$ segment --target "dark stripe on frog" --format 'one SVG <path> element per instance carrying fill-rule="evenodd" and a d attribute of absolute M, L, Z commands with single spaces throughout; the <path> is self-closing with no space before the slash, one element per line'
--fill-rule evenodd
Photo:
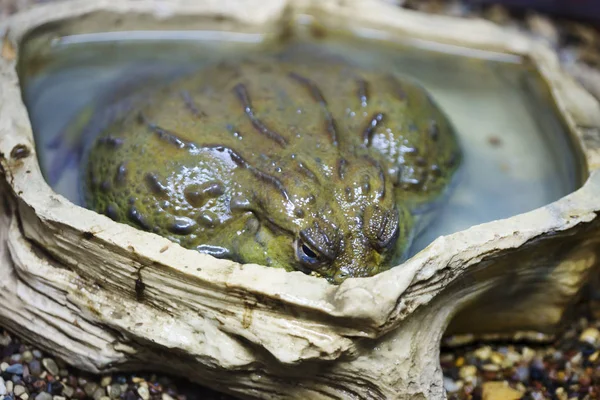
<path fill-rule="evenodd" d="M 222 183 L 214 181 L 210 181 L 202 184 L 194 184 L 186 186 L 184 190 L 184 196 L 187 202 L 191 205 L 196 208 L 200 208 L 211 198 L 215 198 L 220 196 L 225 193 L 225 189 L 222 184 Z"/>
<path fill-rule="evenodd" d="M 202 146 L 202 148 L 212 149 L 223 152 L 227 152 L 230 156 L 233 162 L 237 164 L 239 167 L 247 169 L 256 177 L 262 181 L 275 187 L 287 201 L 293 204 L 290 199 L 287 191 L 282 182 L 275 177 L 262 171 L 251 165 L 238 153 L 234 150 L 228 147 L 221 145 L 209 145 L 205 146 Z"/>
<path fill-rule="evenodd" d="M 377 112 L 370 117 L 367 125 L 363 131 L 363 141 L 364 145 L 369 146 L 371 145 L 373 135 L 375 131 L 379 124 L 383 121 L 384 117 L 384 113 Z"/>
<path fill-rule="evenodd" d="M 315 181 L 319 181 L 317 177 L 311 169 L 306 166 L 303 162 L 298 162 L 298 167 L 299 171 L 303 173 L 304 175 L 310 179 Z"/>
<path fill-rule="evenodd" d="M 337 163 L 337 169 L 339 178 L 342 180 L 344 179 L 348 163 L 346 162 L 348 161 L 342 158 L 343 159 L 339 159 Z"/>
<path fill-rule="evenodd" d="M 146 173 L 144 177 L 145 182 L 150 191 L 157 196 L 167 196 L 167 188 L 162 185 L 159 181 L 157 175 L 153 173 Z"/>
<path fill-rule="evenodd" d="M 158 126 L 153 124 L 149 124 L 149 129 L 156 133 L 159 139 L 183 149 L 184 147 L 189 147 L 189 143 L 181 138 L 176 134 Z"/>
<path fill-rule="evenodd" d="M 296 81 L 306 88 L 309 92 L 314 100 L 321 105 L 325 115 L 326 129 L 331 139 L 334 146 L 337 146 L 337 129 L 335 120 L 332 115 L 330 111 L 327 103 L 321 91 L 317 85 L 312 81 L 302 76 L 295 73 L 290 73 L 289 75 L 292 79 Z"/>
<path fill-rule="evenodd" d="M 244 108 L 246 114 L 250 120 L 254 128 L 260 133 L 274 141 L 282 147 L 284 147 L 289 143 L 286 139 L 278 133 L 270 129 L 258 118 L 254 114 L 251 101 L 246 86 L 240 83 L 236 85 L 233 89 L 238 99 Z"/>
<path fill-rule="evenodd" d="M 199 110 L 196 104 L 191 96 L 188 91 L 184 90 L 183 89 L 180 93 L 182 99 L 185 105 L 186 109 L 187 109 L 197 118 L 207 117 L 206 116 L 206 114 L 202 111 Z"/>
<path fill-rule="evenodd" d="M 359 99 L 362 107 L 366 107 L 367 105 L 369 92 L 368 87 L 368 83 L 363 79 L 359 79 L 356 81 L 358 86 L 357 93 Z"/>
<path fill-rule="evenodd" d="M 383 168 L 380 162 L 377 160 L 371 157 L 372 156 L 365 155 L 364 157 L 366 161 L 367 161 L 378 169 L 378 177 L 381 183 L 381 188 L 378 193 L 377 195 L 377 199 L 379 200 L 383 200 L 385 198 L 386 194 L 386 188 L 385 173 Z"/>
<path fill-rule="evenodd" d="M 156 124 L 151 122 L 140 112 L 137 117 L 138 121 L 139 122 L 146 125 L 150 131 L 156 134 L 159 139 L 175 146 L 179 148 L 195 148 L 196 146 L 191 142 L 187 140 L 182 138 L 177 134 L 173 132 L 161 127 Z"/>

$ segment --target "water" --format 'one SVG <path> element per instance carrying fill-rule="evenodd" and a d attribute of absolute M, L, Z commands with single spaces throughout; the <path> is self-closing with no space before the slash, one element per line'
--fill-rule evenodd
<path fill-rule="evenodd" d="M 32 122 L 42 169 L 56 191 L 79 205 L 77 162 L 64 152 L 65 139 L 57 140 L 76 116 L 92 104 L 114 104 L 121 94 L 133 91 L 142 76 L 155 80 L 167 79 L 227 57 L 255 51 L 283 52 L 291 57 L 318 57 L 324 53 L 343 56 L 365 66 L 384 67 L 414 77 L 425 86 L 449 116 L 459 135 L 464 155 L 464 162 L 455 188 L 444 207 L 428 228 L 416 240 L 412 252 L 422 249 L 438 236 L 450 234 L 481 223 L 513 216 L 553 202 L 576 189 L 582 183 L 583 171 L 576 149 L 567 138 L 565 126 L 558 115 L 542 80 L 531 67 L 516 57 L 419 42 L 381 45 L 379 32 L 362 31 L 363 39 L 328 36 L 319 40 L 293 39 L 284 46 L 263 43 L 261 35 L 245 34 L 224 35 L 213 32 L 138 32 L 134 34 L 99 34 L 65 37 L 48 46 L 41 55 L 27 54 L 21 68 L 25 102 Z"/>

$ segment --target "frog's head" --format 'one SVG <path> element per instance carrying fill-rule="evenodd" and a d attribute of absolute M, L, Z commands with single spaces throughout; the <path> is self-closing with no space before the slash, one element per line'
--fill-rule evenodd
<path fill-rule="evenodd" d="M 407 245 L 406 233 L 411 220 L 410 214 L 404 209 L 390 204 L 370 204 L 363 206 L 347 207 L 338 203 L 340 213 L 338 218 L 316 215 L 311 217 L 307 227 L 299 231 L 293 243 L 294 257 L 294 268 L 309 273 L 315 273 L 337 283 L 349 277 L 359 277 L 370 276 L 389 268 L 398 255 Z"/>
<path fill-rule="evenodd" d="M 277 185 L 256 183 L 262 190 L 255 190 L 258 196 L 253 203 L 262 205 L 253 209 L 253 215 L 259 222 L 256 233 L 245 244 L 239 247 L 241 259 L 246 262 L 256 262 L 324 277 L 337 284 L 349 277 L 360 277 L 371 276 L 390 267 L 407 246 L 412 226 L 412 216 L 406 209 L 397 203 L 392 182 L 379 163 L 357 159 L 337 161 L 333 169 L 321 170 L 317 164 L 304 161 L 296 163 L 309 172 L 299 177 L 284 174 Z"/>

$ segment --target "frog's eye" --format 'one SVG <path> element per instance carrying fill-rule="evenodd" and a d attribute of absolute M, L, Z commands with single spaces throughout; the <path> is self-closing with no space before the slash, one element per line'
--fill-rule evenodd
<path fill-rule="evenodd" d="M 385 210 L 379 207 L 375 206 L 366 209 L 364 215 L 364 225 L 365 233 L 371 244 L 376 251 L 382 252 L 394 245 L 400 233 L 399 220 L 399 215 L 397 209 Z"/>
<path fill-rule="evenodd" d="M 309 245 L 301 239 L 298 239 L 295 244 L 296 252 L 296 256 L 299 262 L 305 267 L 311 270 L 316 270 L 324 264 L 325 260 L 320 254 Z"/>

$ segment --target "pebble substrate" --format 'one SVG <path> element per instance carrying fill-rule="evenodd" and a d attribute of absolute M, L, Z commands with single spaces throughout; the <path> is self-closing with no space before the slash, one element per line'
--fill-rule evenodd
<path fill-rule="evenodd" d="M 559 400 L 582 399 L 600 399 L 600 321 L 581 318 L 554 342 L 546 345 L 516 344 L 486 344 L 472 345 L 452 350 L 442 351 L 440 359 L 444 375 L 444 386 L 448 393 L 449 400 L 479 399 L 492 400 L 501 400 L 522 399 L 533 400 L 554 399 Z"/>
<path fill-rule="evenodd" d="M 85 373 L 68 366 L 59 359 L 53 357 L 28 344 L 21 343 L 19 339 L 0 329 L 0 400 L 83 400 L 87 399 L 102 400 L 230 400 L 234 398 L 193 384 L 183 379 L 170 377 L 164 374 L 150 373 L 123 373 L 99 376 Z"/>

